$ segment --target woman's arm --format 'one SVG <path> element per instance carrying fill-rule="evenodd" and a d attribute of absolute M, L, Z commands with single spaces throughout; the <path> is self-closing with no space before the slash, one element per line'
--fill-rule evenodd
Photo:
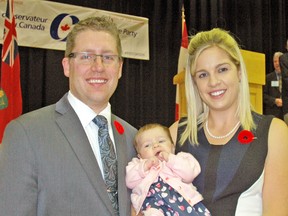
<path fill-rule="evenodd" d="M 268 140 L 268 153 L 265 164 L 265 171 L 263 191 L 263 216 L 277 215 L 278 216 L 287 215 L 288 211 L 288 147 L 288 128 L 286 124 L 279 119 L 275 118 L 272 121 L 269 131 Z"/>

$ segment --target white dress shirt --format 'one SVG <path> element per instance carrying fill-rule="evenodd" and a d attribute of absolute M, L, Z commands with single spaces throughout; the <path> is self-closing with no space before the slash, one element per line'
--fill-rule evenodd
<path fill-rule="evenodd" d="M 98 115 L 104 115 L 108 122 L 108 126 L 109 134 L 114 146 L 115 152 L 116 152 L 115 144 L 112 127 L 111 124 L 111 106 L 109 102 L 107 106 L 104 110 L 97 114 L 89 107 L 81 101 L 78 99 L 69 91 L 68 94 L 68 100 L 72 107 L 75 111 L 80 120 L 81 123 L 85 131 L 89 141 L 94 154 L 96 158 L 103 177 L 104 179 L 103 169 L 100 151 L 98 139 L 98 127 L 93 121 L 94 118 Z"/>

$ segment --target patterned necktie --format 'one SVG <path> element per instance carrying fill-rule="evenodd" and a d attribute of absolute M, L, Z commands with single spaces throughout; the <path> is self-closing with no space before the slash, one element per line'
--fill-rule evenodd
<path fill-rule="evenodd" d="M 118 211 L 119 211 L 118 203 L 117 184 L 117 160 L 113 143 L 109 135 L 107 119 L 103 116 L 101 115 L 97 115 L 93 120 L 94 123 L 99 127 L 98 136 L 98 140 L 100 148 L 101 158 L 103 166 L 104 177 L 107 188 L 108 195 L 111 201 L 116 214 L 117 215 L 119 215 Z"/>

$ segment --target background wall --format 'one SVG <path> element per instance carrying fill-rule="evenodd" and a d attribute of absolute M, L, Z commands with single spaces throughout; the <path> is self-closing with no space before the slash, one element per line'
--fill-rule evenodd
<path fill-rule="evenodd" d="M 175 98 L 176 89 L 173 83 L 173 77 L 177 72 L 177 66 L 181 37 L 181 8 L 183 3 L 185 7 L 185 13 L 188 31 L 190 35 L 202 30 L 208 30 L 214 27 L 220 27 L 230 31 L 236 36 L 243 49 L 265 53 L 267 73 L 273 70 L 272 58 L 274 51 L 285 51 L 286 36 L 288 36 L 288 0 L 181 0 L 97 0 L 53 0 L 57 2 L 64 3 L 139 16 L 148 17 L 149 21 L 150 61 L 144 61 L 129 59 L 125 59 L 124 63 L 123 74 L 116 92 L 111 100 L 113 112 L 128 121 L 137 128 L 146 123 L 158 122 L 168 126 L 174 122 Z M 23 96 L 23 113 L 54 103 L 59 100 L 68 89 L 68 80 L 63 74 L 61 62 L 65 52 L 59 51 L 20 47 L 21 69 L 21 80 Z"/>

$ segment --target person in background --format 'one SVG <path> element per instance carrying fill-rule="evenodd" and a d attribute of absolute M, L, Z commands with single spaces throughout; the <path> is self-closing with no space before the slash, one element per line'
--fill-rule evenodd
<path fill-rule="evenodd" d="M 107 17 L 91 17 L 77 23 L 67 37 L 65 56 L 62 61 L 64 75 L 69 78 L 69 92 L 62 97 L 57 103 L 23 115 L 10 123 L 5 130 L 0 157 L 0 214 L 10 216 L 14 215 L 45 216 L 50 216 L 54 215 L 65 216 L 77 215 L 86 216 L 96 215 L 101 216 L 126 216 L 131 214 L 130 191 L 126 188 L 125 179 L 125 166 L 136 154 L 133 145 L 133 140 L 137 130 L 129 124 L 112 113 L 109 101 L 115 90 L 122 73 L 123 60 L 121 56 L 121 45 L 116 25 Z M 106 161 L 101 159 L 100 150 L 101 140 L 99 139 L 101 126 L 97 126 L 94 118 L 100 116 L 102 120 L 107 119 L 110 139 L 109 144 L 113 140 L 112 149 L 116 149 L 117 167 L 113 187 L 116 191 L 111 191 L 106 180 L 104 182 L 104 168 Z"/>
<path fill-rule="evenodd" d="M 282 100 L 282 76 L 279 61 L 279 57 L 284 54 L 281 52 L 275 52 L 273 56 L 273 59 L 274 71 L 266 75 L 266 82 L 264 88 L 263 86 L 263 90 L 264 114 L 269 115 L 273 115 L 278 118 L 283 119 Z"/>
<path fill-rule="evenodd" d="M 286 48 L 287 51 L 279 58 L 279 61 L 282 74 L 282 96 L 283 108 L 284 120 L 288 126 L 288 39 L 287 39 L 285 48 Z"/>
<path fill-rule="evenodd" d="M 191 38 L 188 49 L 188 60 L 185 78 L 187 105 L 187 116 L 174 123 L 170 128 L 171 134 L 176 146 L 176 152 L 189 152 L 200 162 L 201 172 L 192 183 L 205 198 L 202 202 L 209 210 L 213 216 L 229 216 L 233 215 L 240 216 L 286 216 L 288 211 L 288 156 L 288 127 L 283 121 L 270 115 L 266 116 L 254 112 L 251 107 L 248 80 L 245 65 L 237 42 L 229 32 L 218 28 L 207 31 L 200 32 Z"/>
<path fill-rule="evenodd" d="M 192 184 L 193 179 L 200 173 L 200 167 L 197 161 L 191 154 L 182 152 L 175 155 L 175 147 L 168 128 L 160 124 L 155 123 L 145 125 L 139 129 L 135 137 L 134 145 L 138 154 L 138 158 L 133 158 L 126 168 L 126 183 L 128 188 L 132 189 L 131 200 L 137 214 L 142 213 L 146 216 L 162 216 L 167 215 L 194 216 L 206 216 L 210 215 L 209 210 L 200 202 L 203 198 Z"/>

